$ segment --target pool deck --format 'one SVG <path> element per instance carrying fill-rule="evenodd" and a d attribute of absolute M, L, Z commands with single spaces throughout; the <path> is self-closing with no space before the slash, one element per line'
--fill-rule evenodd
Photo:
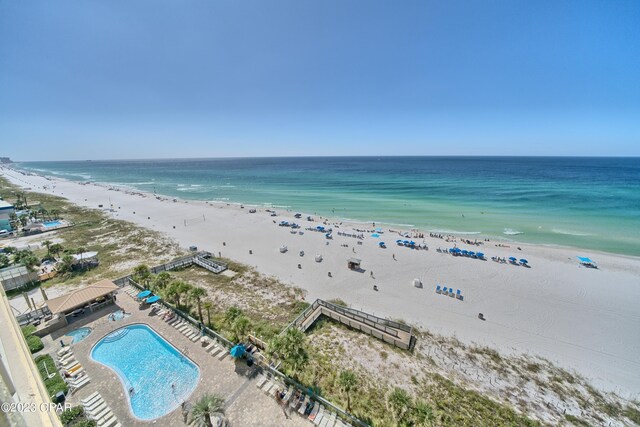
<path fill-rule="evenodd" d="M 77 359 L 92 381 L 67 400 L 74 405 L 95 391 L 99 392 L 123 426 L 174 426 L 185 425 L 180 407 L 170 413 L 154 421 L 142 421 L 133 417 L 122 384 L 116 374 L 110 369 L 92 360 L 89 353 L 94 345 L 109 332 L 130 324 L 143 323 L 148 325 L 178 349 L 184 352 L 195 363 L 200 367 L 201 373 L 197 388 L 187 401 L 192 403 L 205 393 L 216 393 L 227 399 L 226 415 L 232 426 L 311 426 L 310 422 L 295 413 L 290 414 L 290 418 L 286 419 L 282 410 L 275 400 L 256 387 L 257 373 L 255 368 L 248 368 L 245 363 L 237 363 L 230 357 L 221 360 L 208 354 L 199 341 L 194 343 L 177 330 L 155 316 L 149 316 L 150 308 L 140 310 L 137 303 L 120 289 L 116 304 L 108 307 L 68 326 L 51 337 L 47 346 L 55 357 L 55 350 L 60 349 L 59 340 L 61 335 L 80 327 L 90 327 L 94 330 L 82 341 L 71 346 Z M 122 308 L 132 315 L 114 322 L 108 319 L 108 314 Z"/>

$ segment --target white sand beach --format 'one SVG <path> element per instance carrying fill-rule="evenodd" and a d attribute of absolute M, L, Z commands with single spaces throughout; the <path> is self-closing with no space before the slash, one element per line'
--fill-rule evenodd
<path fill-rule="evenodd" d="M 400 235 L 385 228 L 380 240 L 366 233 L 361 246 L 356 238 L 338 236 L 338 231 L 355 233 L 352 229 L 366 226 L 344 223 L 333 231 L 333 240 L 327 240 L 322 233 L 306 231 L 306 227 L 320 225 L 321 218 L 316 217 L 314 222 L 293 218 L 293 212 L 279 211 L 273 218 L 262 208 L 251 214 L 246 206 L 156 198 L 150 194 L 111 190 L 105 185 L 83 184 L 31 175 L 4 168 L 1 173 L 13 183 L 32 190 L 61 196 L 76 204 L 93 208 L 113 206 L 112 216 L 163 232 L 186 247 L 191 245 L 254 266 L 260 271 L 307 291 L 306 300 L 339 298 L 360 309 L 385 317 L 399 319 L 436 333 L 456 337 L 464 342 L 487 345 L 507 353 L 538 355 L 590 379 L 595 386 L 630 398 L 640 395 L 640 263 L 639 258 L 567 248 L 514 244 L 509 247 L 496 247 L 493 241 L 472 247 L 457 240 L 457 247 L 485 253 L 486 261 L 437 253 L 436 248 L 451 248 L 454 244 L 426 235 L 424 241 L 430 250 L 414 250 L 394 245 Z M 531 268 L 493 262 L 491 256 L 526 258 Z M 465 301 L 436 294 L 436 284 L 461 290 Z M 576 255 L 592 257 L 598 264 L 599 270 L 580 267 Z M 277 226 L 283 219 L 301 224 L 304 234 L 292 234 L 290 228 Z M 346 265 L 349 257 L 361 258 L 363 272 L 349 271 Z M 415 277 L 424 283 L 423 289 L 412 286 Z M 379 241 L 386 241 L 387 249 L 378 248 Z M 323 255 L 323 262 L 315 262 L 315 254 Z M 279 253 L 281 244 L 288 247 L 287 253 Z M 477 319 L 480 312 L 484 313 L 485 321 Z"/>

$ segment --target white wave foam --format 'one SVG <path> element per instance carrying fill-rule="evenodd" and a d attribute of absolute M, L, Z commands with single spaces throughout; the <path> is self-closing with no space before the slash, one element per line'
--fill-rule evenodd
<path fill-rule="evenodd" d="M 558 234 L 576 236 L 593 236 L 593 234 L 589 233 L 578 232 L 569 230 L 557 229 L 553 228 L 555 229 L 551 229 L 552 232 Z"/>
<path fill-rule="evenodd" d="M 508 235 L 517 235 L 524 234 L 523 232 L 509 228 L 505 228 L 503 232 L 503 234 Z"/>
<path fill-rule="evenodd" d="M 439 233 L 457 235 L 475 235 L 482 234 L 482 232 L 480 231 L 464 231 L 450 230 L 444 229 L 436 230 L 438 229 L 434 230 L 431 230 L 432 232 Z"/>

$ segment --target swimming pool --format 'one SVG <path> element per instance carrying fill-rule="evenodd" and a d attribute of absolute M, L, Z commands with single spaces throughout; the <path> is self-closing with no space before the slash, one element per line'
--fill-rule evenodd
<path fill-rule="evenodd" d="M 57 221 L 52 221 L 42 222 L 42 225 L 46 228 L 56 227 L 64 224 L 60 221 L 55 220 Z"/>
<path fill-rule="evenodd" d="M 72 331 L 66 334 L 65 336 L 69 336 L 69 337 L 73 338 L 71 345 L 79 342 L 86 338 L 92 331 L 92 329 L 88 327 L 83 327 Z"/>
<path fill-rule="evenodd" d="M 102 338 L 92 349 L 91 357 L 98 362 L 112 369 L 118 374 L 125 391 L 125 395 L 129 395 L 130 408 L 135 417 L 142 420 L 154 420 L 171 412 L 187 399 L 196 388 L 200 375 L 200 368 L 186 357 L 148 326 L 143 324 L 134 324 L 114 331 Z M 129 394 L 129 389 L 133 389 L 133 393 Z"/>

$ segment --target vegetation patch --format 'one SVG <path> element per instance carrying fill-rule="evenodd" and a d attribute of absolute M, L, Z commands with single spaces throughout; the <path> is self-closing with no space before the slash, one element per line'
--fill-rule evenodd
<path fill-rule="evenodd" d="M 55 365 L 54 361 L 50 355 L 43 355 L 36 358 L 35 361 L 41 377 L 46 387 L 50 397 L 52 398 L 59 392 L 63 392 L 66 394 L 68 387 L 64 380 L 61 376 Z M 55 373 L 50 379 L 48 374 Z"/>

